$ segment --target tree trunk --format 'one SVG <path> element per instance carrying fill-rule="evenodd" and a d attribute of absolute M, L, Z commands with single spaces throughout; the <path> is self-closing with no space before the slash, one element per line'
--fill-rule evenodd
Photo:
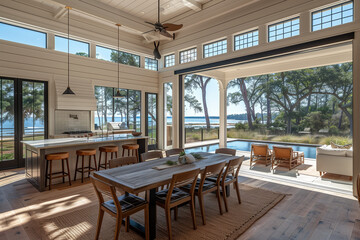
<path fill-rule="evenodd" d="M 289 111 L 287 118 L 287 133 L 290 134 L 291 134 L 291 115 Z"/>
<path fill-rule="evenodd" d="M 343 113 L 342 109 L 341 112 L 338 125 L 338 129 L 340 130 L 342 123 Z"/>
<path fill-rule="evenodd" d="M 266 99 L 267 97 L 267 104 L 266 102 L 267 108 L 267 127 L 269 128 L 272 122 L 271 109 L 271 102 L 269 98 L 270 92 L 270 90 L 268 86 L 269 76 L 268 74 L 267 77 L 267 81 L 266 79 L 267 85 L 267 94 Z"/>
<path fill-rule="evenodd" d="M 246 87 L 245 82 L 245 78 L 239 78 L 240 90 L 243 97 L 243 100 L 246 108 L 247 114 L 247 118 L 249 129 L 253 129 L 251 114 L 251 110 L 249 101 L 248 100 Z"/>
<path fill-rule="evenodd" d="M 353 123 L 352 114 L 345 108 L 347 107 L 340 107 L 342 108 L 342 112 L 344 112 L 347 117 L 349 121 L 350 129 L 350 135 L 352 138 L 353 134 Z"/>
<path fill-rule="evenodd" d="M 311 104 L 311 95 L 312 97 L 311 93 L 308 98 L 307 109 L 306 108 L 306 113 L 309 113 Z"/>
<path fill-rule="evenodd" d="M 210 129 L 210 123 L 208 111 L 206 99 L 206 89 L 207 83 L 204 83 L 203 78 L 201 75 L 200 79 L 201 77 L 201 82 L 202 98 L 204 112 L 206 123 L 206 128 Z"/>

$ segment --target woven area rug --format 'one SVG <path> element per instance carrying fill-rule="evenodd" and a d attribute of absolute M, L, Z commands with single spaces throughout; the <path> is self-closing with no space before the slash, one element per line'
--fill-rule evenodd
<path fill-rule="evenodd" d="M 231 195 L 228 199 L 229 207 L 229 212 L 225 212 L 220 216 L 215 194 L 207 194 L 205 198 L 205 213 L 207 222 L 205 226 L 202 224 L 198 201 L 196 204 L 196 211 L 197 229 L 193 231 L 189 205 L 179 208 L 179 213 L 177 222 L 172 216 L 172 225 L 173 237 L 176 239 L 197 239 L 211 239 L 215 240 L 224 239 L 236 239 L 250 227 L 255 222 L 263 216 L 284 198 L 284 194 L 277 193 L 244 185 L 240 185 L 240 189 L 242 204 L 238 204 L 235 190 L 231 186 Z M 60 215 L 46 217 L 41 220 L 42 229 L 44 229 L 49 239 L 94 239 L 96 228 L 98 209 L 97 201 L 93 201 L 89 204 L 82 207 L 73 209 Z M 100 235 L 100 239 L 113 239 L 115 226 L 115 219 L 105 213 Z M 158 206 L 157 211 L 157 239 L 167 239 L 167 230 L 164 210 Z M 131 230 L 125 233 L 123 225 L 120 234 L 120 239 L 144 239 Z M 143 224 L 143 212 L 134 215 L 132 218 Z"/>

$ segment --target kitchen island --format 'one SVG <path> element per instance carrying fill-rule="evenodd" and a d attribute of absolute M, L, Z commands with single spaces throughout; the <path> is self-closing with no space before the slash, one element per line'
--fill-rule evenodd
<path fill-rule="evenodd" d="M 30 182 L 40 191 L 46 190 L 45 186 L 46 164 L 45 155 L 50 153 L 63 152 L 69 152 L 69 161 L 71 180 L 73 180 L 76 164 L 76 150 L 93 148 L 97 150 L 97 154 L 96 158 L 98 164 L 99 158 L 99 147 L 109 145 L 115 145 L 119 147 L 119 151 L 118 155 L 121 156 L 122 145 L 134 143 L 139 144 L 139 155 L 142 153 L 147 152 L 148 148 L 148 136 L 141 136 L 135 137 L 131 135 L 123 134 L 119 134 L 106 137 L 75 138 L 68 138 L 50 139 L 31 141 L 23 141 L 25 153 L 25 171 L 26 179 Z M 53 168 L 53 172 L 58 172 L 61 168 L 61 164 L 54 164 Z M 88 162 L 86 157 L 85 165 L 87 166 Z M 55 180 L 62 181 L 61 178 Z M 57 184 L 57 181 L 53 182 Z"/>

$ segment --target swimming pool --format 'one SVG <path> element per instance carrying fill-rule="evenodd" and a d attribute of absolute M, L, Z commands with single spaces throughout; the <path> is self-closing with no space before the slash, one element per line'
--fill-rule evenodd
<path fill-rule="evenodd" d="M 254 143 L 260 143 L 258 142 L 242 141 L 238 140 L 236 141 L 231 141 L 227 143 L 227 147 L 229 148 L 238 150 L 243 151 L 251 151 L 251 144 Z M 305 158 L 311 158 L 315 159 L 316 157 L 316 147 L 309 146 L 291 145 L 294 151 L 299 151 L 304 152 Z M 186 151 L 187 153 L 196 152 L 214 152 L 218 147 L 219 149 L 219 144 L 212 144 L 214 145 L 200 146 L 201 147 L 187 148 Z M 290 145 L 281 144 L 277 144 L 279 143 L 273 144 L 267 143 L 272 150 L 273 145 L 281 145 L 288 146 Z"/>

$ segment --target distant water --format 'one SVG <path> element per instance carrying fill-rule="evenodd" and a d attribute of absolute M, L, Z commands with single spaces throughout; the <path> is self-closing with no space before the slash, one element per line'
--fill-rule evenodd
<path fill-rule="evenodd" d="M 24 128 L 25 134 L 39 133 L 43 133 L 44 131 L 44 122 L 40 120 L 35 120 L 35 123 L 33 119 L 34 118 L 26 118 L 28 119 L 24 119 Z M 2 130 L 2 136 L 13 136 L 14 134 L 14 121 L 12 120 L 10 121 L 6 121 L 0 122 L 0 130 Z"/>

